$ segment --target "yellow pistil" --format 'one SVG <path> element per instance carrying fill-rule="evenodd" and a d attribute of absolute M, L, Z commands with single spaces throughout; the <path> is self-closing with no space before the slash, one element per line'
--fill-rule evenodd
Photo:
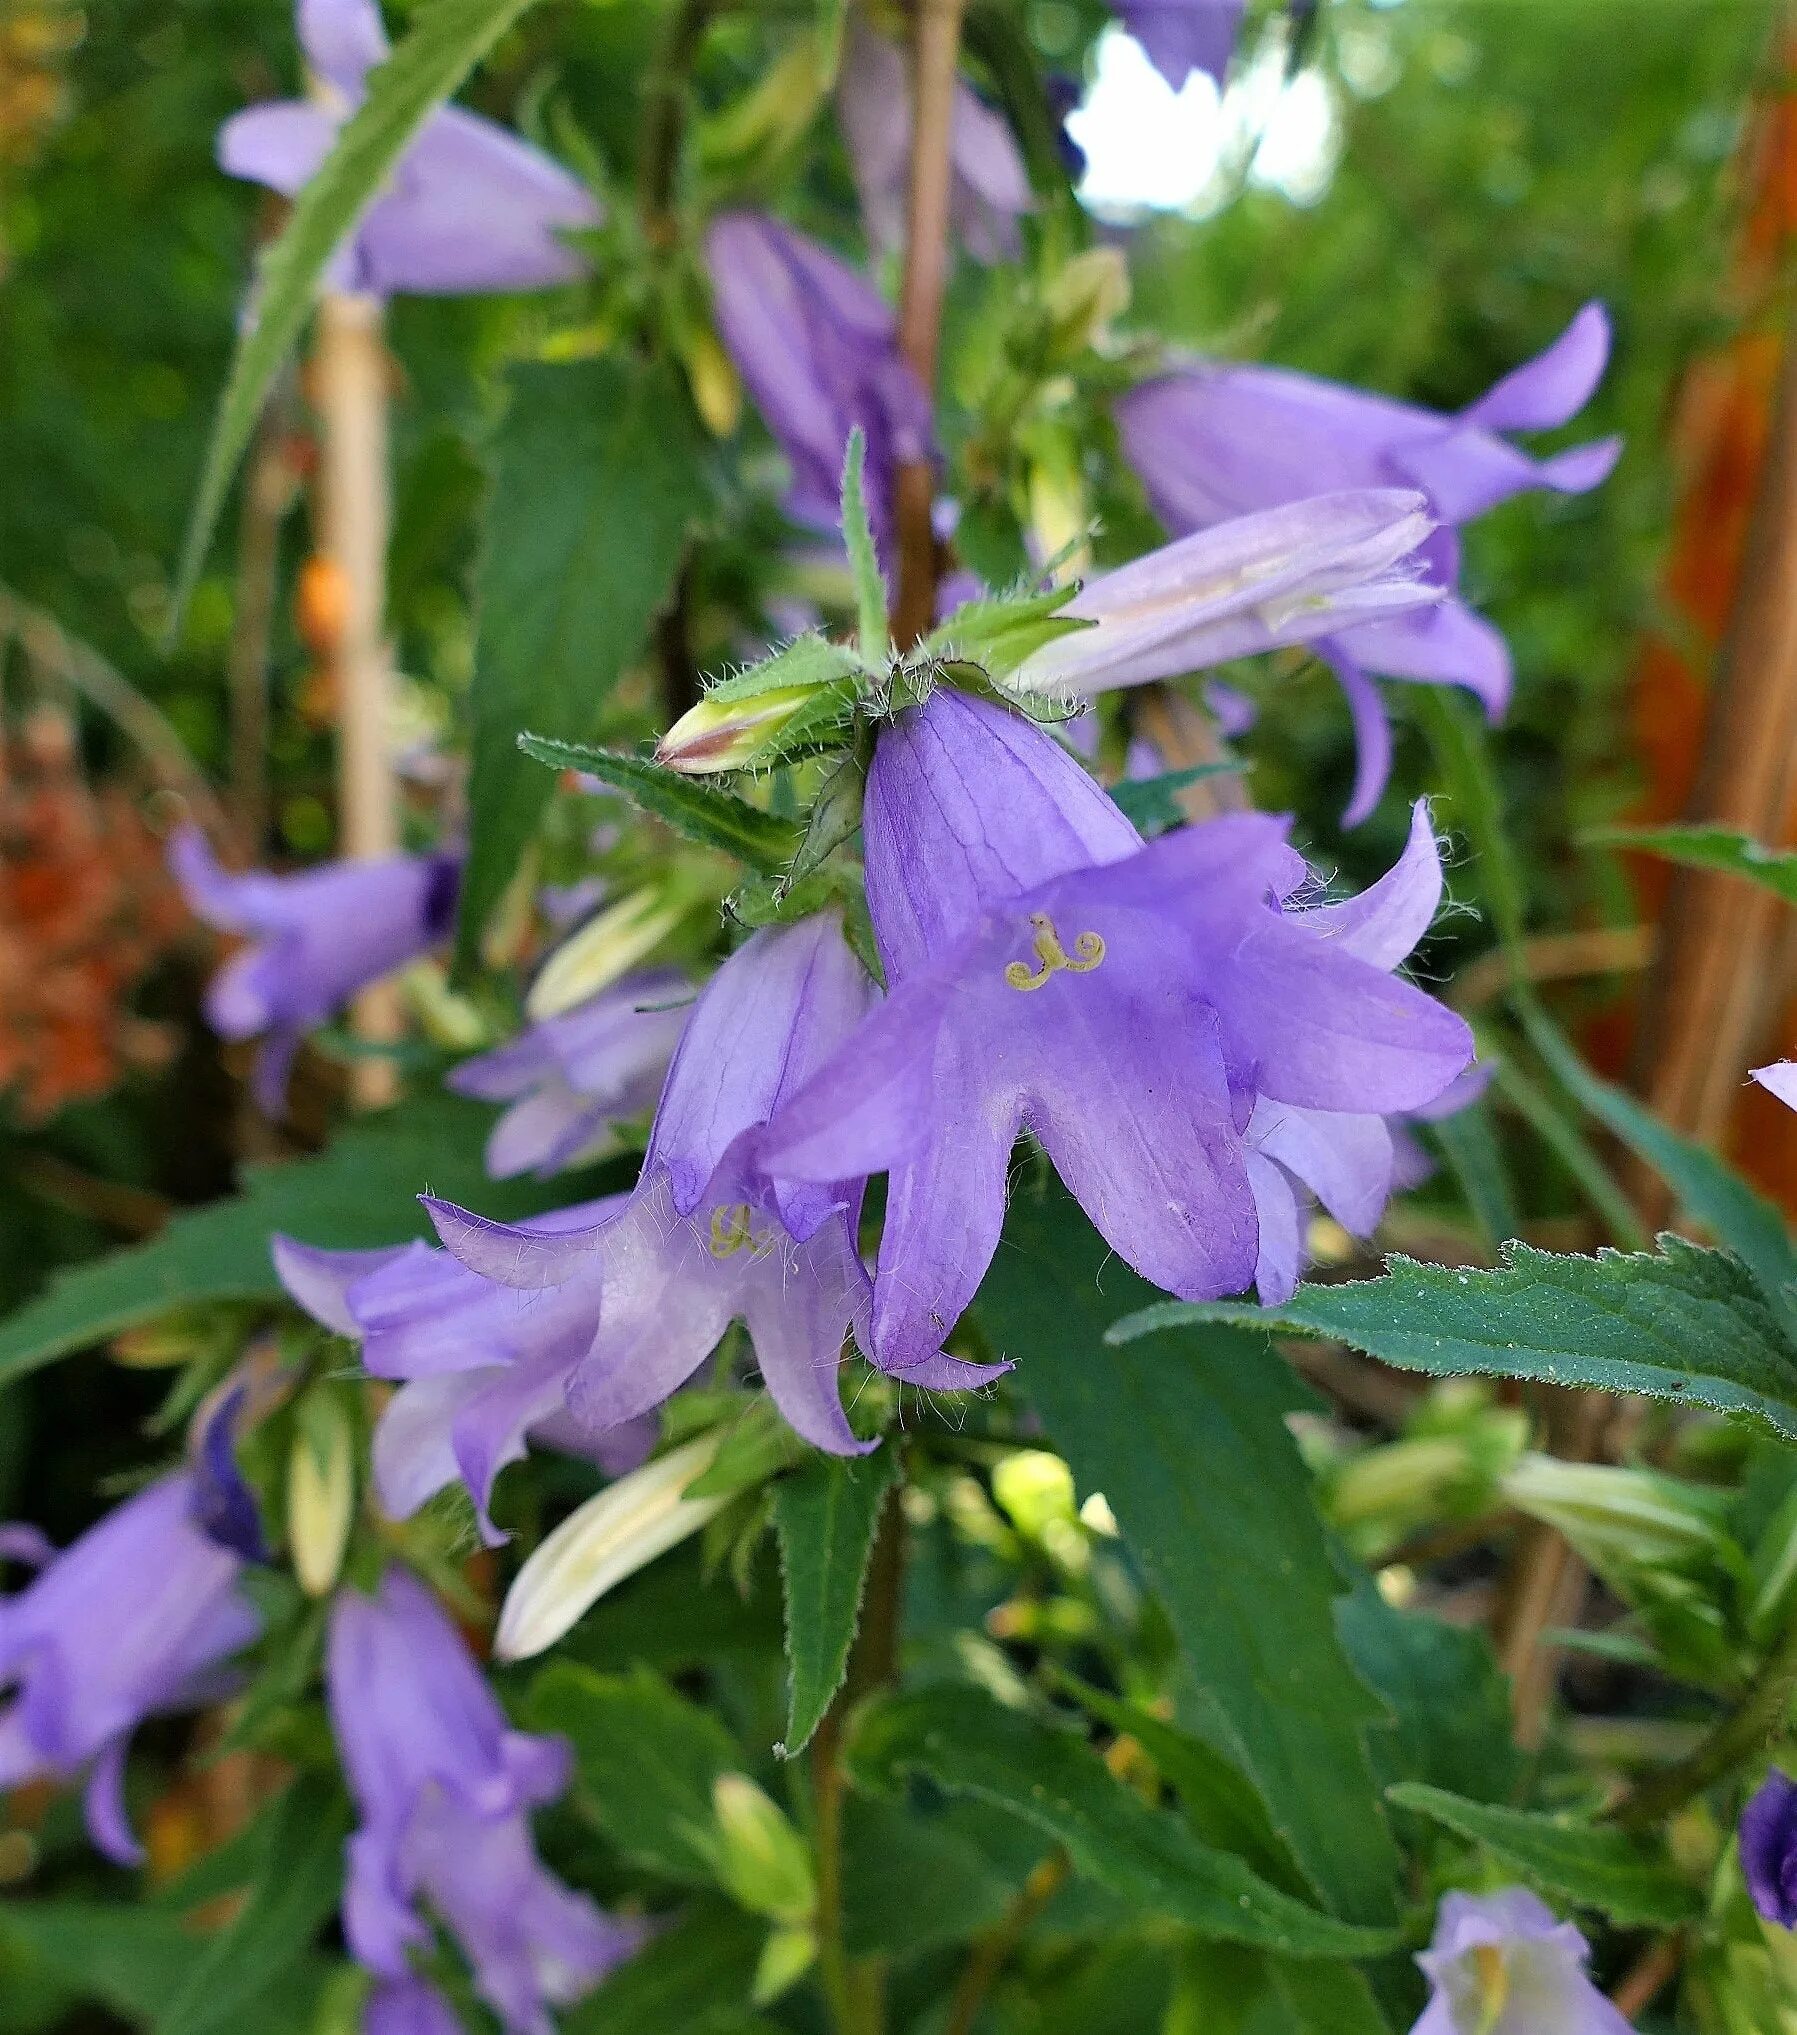
<path fill-rule="evenodd" d="M 746 1202 L 729 1205 L 719 1205 L 713 1209 L 710 1220 L 710 1252 L 719 1261 L 728 1258 L 752 1243 L 751 1228 L 751 1210 Z"/>
<path fill-rule="evenodd" d="M 1501 1947 L 1493 1944 L 1479 1944 L 1472 1947 L 1470 1955 L 1479 1986 L 1480 2024 L 1481 2035 L 1489 2035 L 1503 2013 L 1510 1992 L 1510 1973 Z"/>
<path fill-rule="evenodd" d="M 1096 969 L 1105 958 L 1106 945 L 1101 935 L 1091 931 L 1082 932 L 1076 937 L 1072 956 L 1063 947 L 1052 918 L 1045 913 L 1031 913 L 1030 918 L 1033 950 L 1041 966 L 1033 971 L 1027 963 L 1014 960 L 1005 966 L 1004 978 L 1008 985 L 1022 993 L 1039 989 L 1055 974 L 1063 971 L 1083 973 Z"/>

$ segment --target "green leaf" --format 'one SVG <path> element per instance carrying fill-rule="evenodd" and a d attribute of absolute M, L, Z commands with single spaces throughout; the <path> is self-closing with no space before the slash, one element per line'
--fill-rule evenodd
<path fill-rule="evenodd" d="M 969 1796 L 1018 1817 L 1063 1845 L 1076 1869 L 1137 1909 L 1177 1920 L 1203 1935 L 1301 1956 L 1348 1957 L 1377 1954 L 1396 1943 L 1393 1931 L 1364 1928 L 1321 1913 L 1265 1882 L 1236 1856 L 1205 1845 L 1175 1814 L 1154 1810 L 1114 1777 L 1082 1737 L 1005 1709 L 983 1691 L 963 1686 L 939 1686 L 881 1699 L 856 1716 L 849 1748 L 850 1769 L 860 1785 L 887 1795 L 899 1793 L 906 1775 L 921 1774 L 950 1794 Z"/>
<path fill-rule="evenodd" d="M 243 2027 L 242 2009 L 307 1953 L 318 1932 L 340 1903 L 344 1875 L 344 1845 L 352 1824 L 348 1806 L 335 1782 L 304 1776 L 290 1786 L 277 1807 L 265 1859 L 241 1910 L 226 1928 L 191 1955 L 180 1984 L 172 1988 L 154 2022 L 154 2035 L 208 2035 L 208 2031 Z"/>
<path fill-rule="evenodd" d="M 653 1936 L 645 1947 L 619 1967 L 579 2005 L 563 2011 L 557 2024 L 565 2035 L 720 2035 L 723 2028 L 741 2026 L 766 1926 L 724 1903 L 707 1903 L 688 1912 L 673 1927 Z"/>
<path fill-rule="evenodd" d="M 527 364 L 513 370 L 477 584 L 478 630 L 472 704 L 471 840 L 458 928 L 458 959 L 466 966 L 554 787 L 518 752 L 517 737 L 527 727 L 550 739 L 589 740 L 616 679 L 643 649 L 653 618 L 669 598 L 692 525 L 703 508 L 704 440 L 674 368 L 622 356 L 567 365 Z"/>
<path fill-rule="evenodd" d="M 841 490 L 842 527 L 857 601 L 859 656 L 865 664 L 877 670 L 884 666 L 888 658 L 887 591 L 881 574 L 864 492 L 865 437 L 858 425 L 850 431 L 845 451 Z"/>
<path fill-rule="evenodd" d="M 1438 1376 L 1481 1374 L 1662 1398 L 1757 1417 L 1789 1441 L 1797 1441 L 1797 1358 L 1740 1260 L 1666 1236 L 1659 1254 L 1600 1252 L 1596 1257 L 1558 1256 L 1513 1243 L 1501 1268 L 1483 1271 L 1428 1265 L 1394 1255 L 1381 1279 L 1304 1287 L 1282 1306 L 1265 1310 L 1241 1304 L 1162 1303 L 1119 1322 L 1112 1333 L 1120 1344 L 1182 1322 L 1215 1321 L 1332 1338 L 1398 1367 Z"/>
<path fill-rule="evenodd" d="M 299 191 L 280 236 L 260 264 L 250 319 L 243 327 L 216 419 L 175 584 L 171 630 L 177 625 L 206 557 L 230 481 L 252 435 L 269 388 L 299 335 L 327 264 L 429 115 L 455 92 L 494 44 L 531 5 L 534 0 L 436 0 L 413 16 L 414 26 L 368 80 L 367 96 L 345 122 L 324 162 Z"/>
<path fill-rule="evenodd" d="M 763 873 L 778 874 L 788 866 L 802 839 L 796 826 L 705 780 L 687 777 L 646 759 L 525 732 L 517 737 L 516 748 L 541 764 L 588 773 L 625 795 L 640 809 L 665 823 L 682 837 L 728 853 Z"/>
<path fill-rule="evenodd" d="M 699 1548 L 691 1542 L 647 1567 L 601 1600 L 561 1643 L 560 1652 L 600 1671 L 613 1672 L 641 1664 L 671 1675 L 724 1663 L 758 1666 L 777 1662 L 781 1651 L 781 1612 L 771 1559 L 756 1565 L 750 1593 L 744 1597 L 727 1577 L 702 1575 Z"/>
<path fill-rule="evenodd" d="M 818 1455 L 776 1487 L 773 1511 L 785 1586 L 789 1705 L 781 1757 L 792 1758 L 809 1742 L 841 1685 L 858 1624 L 866 1574 L 886 1496 L 898 1472 L 897 1452 L 889 1445 L 869 1457 L 857 1459 Z"/>
<path fill-rule="evenodd" d="M 1390 2035 L 1389 2026 L 1363 1973 L 1346 1964 L 1271 1959 L 1266 1967 L 1271 1990 L 1284 2012 L 1279 2025 L 1282 2035 Z"/>
<path fill-rule="evenodd" d="M 777 886 L 782 897 L 790 897 L 795 889 L 822 868 L 832 854 L 851 840 L 862 823 L 867 766 L 864 755 L 853 753 L 845 755 L 821 785 L 810 812 L 805 833 L 788 872 Z"/>
<path fill-rule="evenodd" d="M 1488 1099 L 1482 1096 L 1468 1106 L 1423 1126 L 1425 1137 L 1437 1147 L 1461 1189 L 1470 1212 L 1488 1249 L 1495 1255 L 1504 1242 L 1517 1235 L 1520 1227 Z"/>
<path fill-rule="evenodd" d="M 1500 1863 L 1542 1888 L 1584 1908 L 1595 1909 L 1623 1927 L 1668 1927 L 1690 1919 L 1698 1901 L 1690 1885 L 1620 1832 L 1580 1821 L 1471 1801 L 1431 1786 L 1407 1782 L 1389 1790 L 1391 1799 L 1490 1851 Z"/>
<path fill-rule="evenodd" d="M 625 1856 L 674 1881 L 703 1886 L 713 1884 L 713 1788 L 719 1776 L 742 1769 L 742 1756 L 721 1724 L 645 1669 L 622 1675 L 602 1675 L 568 1661 L 546 1667 L 532 1684 L 527 1706 L 533 1728 L 567 1736 L 576 1751 L 577 1798 Z"/>
<path fill-rule="evenodd" d="M 1188 816 L 1180 805 L 1177 794 L 1189 786 L 1216 776 L 1237 773 L 1240 767 L 1232 763 L 1208 763 L 1140 779 L 1122 779 L 1110 787 L 1112 800 L 1144 835 L 1150 838 L 1185 823 Z"/>
<path fill-rule="evenodd" d="M 1441 686 L 1411 688 L 1405 695 L 1434 752 L 1448 818 L 1465 831 L 1473 853 L 1473 868 L 1500 940 L 1514 967 L 1518 962 L 1526 923 L 1526 890 L 1519 863 L 1504 824 L 1502 795 L 1492 767 L 1487 733 L 1479 710 L 1472 702 Z"/>
<path fill-rule="evenodd" d="M 14 1955 L 43 1965 L 86 1998 L 100 2001 L 139 2026 L 175 1991 L 192 1967 L 197 1950 L 195 1935 L 167 1912 L 93 1902 L 8 1899 L 0 1905 L 0 1939 Z"/>
<path fill-rule="evenodd" d="M 1686 866 L 1740 877 L 1769 891 L 1788 904 L 1797 904 L 1797 850 L 1771 848 L 1733 830 L 1717 825 L 1674 825 L 1654 828 L 1610 827 L 1591 831 L 1583 837 L 1587 842 L 1635 850 Z"/>
<path fill-rule="evenodd" d="M 1050 1848 L 1040 1834 L 974 1801 L 936 1801 L 924 1808 L 857 1793 L 845 1805 L 843 1879 L 844 1936 L 852 1956 L 879 1953 L 913 1956 L 945 1944 L 962 1943 L 1000 1923 L 1028 1874 Z M 905 1888 L 903 1903 L 893 1901 L 894 1886 Z"/>
<path fill-rule="evenodd" d="M 326 1150 L 314 1157 L 247 1166 L 238 1196 L 177 1215 L 151 1240 L 57 1274 L 47 1291 L 0 1326 L 0 1384 L 66 1354 L 92 1345 L 179 1306 L 228 1300 L 273 1300 L 283 1293 L 269 1254 L 269 1235 L 276 1230 L 316 1245 L 340 1248 L 398 1244 L 431 1232 L 416 1197 L 423 1188 L 475 1205 L 499 1219 L 516 1219 L 564 1201 L 568 1181 L 492 1183 L 485 1176 L 481 1153 L 495 1112 L 488 1107 L 441 1092 L 417 1097 L 346 1127 Z"/>
<path fill-rule="evenodd" d="M 980 667 L 990 679 L 1006 679 L 1036 650 L 1067 635 L 1096 626 L 1094 621 L 1058 613 L 1079 589 L 1069 584 L 1040 591 L 987 598 L 964 605 L 932 633 L 926 646 L 934 656 L 959 658 Z"/>
<path fill-rule="evenodd" d="M 1382 1713 L 1345 1658 L 1333 1624 L 1338 1583 L 1308 1477 L 1284 1422 L 1311 1399 L 1260 1341 L 1229 1334 L 1188 1336 L 1109 1353 L 1104 1332 L 1118 1309 L 1147 1298 L 1152 1290 L 1119 1264 L 1059 1190 L 1034 1203 L 1019 1199 L 978 1304 L 991 1346 L 1019 1358 L 1018 1378 L 1084 1493 L 1102 1491 L 1171 1622 L 1206 1711 L 1198 1725 L 1256 1785 L 1282 1841 L 1332 1909 L 1359 1919 L 1383 1920 L 1395 1910 L 1397 1863 L 1368 1761 L 1364 1732 Z"/>

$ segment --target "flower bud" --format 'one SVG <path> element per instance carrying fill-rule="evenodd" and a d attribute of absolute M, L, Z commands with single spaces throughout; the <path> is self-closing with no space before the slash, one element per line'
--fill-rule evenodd
<path fill-rule="evenodd" d="M 715 1864 L 721 1885 L 741 1906 L 783 1924 L 808 1922 L 816 1906 L 816 1884 L 809 1847 L 776 1803 L 748 1775 L 727 1773 L 715 1780 L 712 1803 L 716 1819 Z"/>
<path fill-rule="evenodd" d="M 537 976 L 526 999 L 526 1015 L 538 1021 L 570 1011 L 622 977 L 676 927 L 685 914 L 687 904 L 656 885 L 645 885 L 591 917 L 551 956 Z"/>
<path fill-rule="evenodd" d="M 695 407 L 703 423 L 713 436 L 724 440 L 734 434 L 742 417 L 743 395 L 741 380 L 731 360 L 709 328 L 696 328 L 679 336 L 679 351 Z"/>
<path fill-rule="evenodd" d="M 683 1493 L 716 1459 L 720 1436 L 715 1432 L 695 1439 L 620 1478 L 578 1508 L 542 1541 L 521 1569 L 503 1603 L 494 1644 L 496 1658 L 509 1661 L 530 1658 L 557 1641 L 605 1592 L 702 1527 L 729 1501 L 727 1495 L 688 1500 Z"/>
<path fill-rule="evenodd" d="M 1004 1458 L 992 1471 L 991 1481 L 994 1498 L 1020 1533 L 1037 1542 L 1055 1525 L 1071 1523 L 1075 1516 L 1073 1475 L 1068 1465 L 1057 1456 L 1042 1450 L 1021 1450 Z"/>
<path fill-rule="evenodd" d="M 1517 1508 L 1556 1527 L 1600 1573 L 1623 1567 L 1657 1566 L 1689 1573 L 1703 1570 L 1724 1555 L 1729 1494 L 1646 1470 L 1566 1462 L 1534 1453 L 1523 1455 L 1499 1482 L 1503 1496 Z"/>
<path fill-rule="evenodd" d="M 815 1931 L 809 1924 L 792 1924 L 773 1929 L 764 1944 L 751 1985 L 751 2004 L 758 2009 L 769 2007 L 801 1979 L 815 1961 L 818 1947 Z"/>
<path fill-rule="evenodd" d="M 1105 336 L 1111 323 L 1129 307 L 1131 291 L 1127 262 L 1121 249 L 1100 246 L 1077 255 L 1062 267 L 1044 295 L 1048 321 L 1051 364 L 1062 365 Z"/>
<path fill-rule="evenodd" d="M 297 1579 L 308 1596 L 320 1598 L 330 1594 L 339 1576 L 353 1518 L 355 1491 L 354 1437 L 347 1412 L 334 1390 L 315 1390 L 300 1404 L 287 1481 L 288 1544 Z"/>
<path fill-rule="evenodd" d="M 656 749 L 656 761 L 667 768 L 691 776 L 747 768 L 817 702 L 817 687 L 797 685 L 775 687 L 741 698 L 707 697 L 690 709 L 665 733 Z"/>

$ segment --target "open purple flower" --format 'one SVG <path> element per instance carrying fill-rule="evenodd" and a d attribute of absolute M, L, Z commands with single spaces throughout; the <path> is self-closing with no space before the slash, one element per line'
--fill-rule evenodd
<path fill-rule="evenodd" d="M 463 2024 L 441 1992 L 427 1982 L 414 1977 L 375 1986 L 362 2012 L 361 2035 L 464 2035 Z"/>
<path fill-rule="evenodd" d="M 458 294 L 535 290 L 569 281 L 584 265 L 559 236 L 563 231 L 597 227 L 603 213 L 584 186 L 545 156 L 493 124 L 456 108 L 442 108 L 428 118 L 334 260 L 330 278 L 335 288 L 374 294 Z M 389 54 L 376 0 L 298 0 L 297 25 L 300 45 L 321 89 L 319 97 L 254 106 L 228 120 L 219 136 L 219 161 L 227 172 L 293 197 L 313 176 L 334 143 L 338 129 L 364 97 L 368 73 Z"/>
<path fill-rule="evenodd" d="M 876 1360 L 899 1371 L 936 1348 L 976 1290 L 998 1243 L 1012 1144 L 1028 1128 L 1107 1241 L 1148 1279 L 1183 1298 L 1209 1298 L 1243 1289 L 1254 1279 L 1260 1243 L 1242 1128 L 1257 1098 L 1300 1109 L 1383 1114 L 1413 1108 L 1439 1094 L 1471 1058 L 1470 1033 L 1457 1017 L 1352 948 L 1353 905 L 1297 914 L 1283 905 L 1308 874 L 1277 820 L 1245 813 L 1167 834 L 1147 846 L 1105 793 L 1050 735 L 999 707 L 944 688 L 882 730 L 869 776 L 864 820 L 868 900 L 890 987 L 888 999 L 808 1083 L 797 1085 L 757 1147 L 760 1164 L 778 1182 L 807 1182 L 891 1170 L 871 1329 Z"/>
<path fill-rule="evenodd" d="M 878 253 L 890 253 L 903 245 L 908 199 L 913 118 L 910 70 L 900 47 L 856 21 L 849 27 L 838 84 L 837 105 L 869 242 Z M 957 78 L 950 144 L 950 226 L 974 259 L 988 263 L 1014 258 L 1021 248 L 1017 220 L 1034 207 L 1028 174 L 1006 120 Z"/>
<path fill-rule="evenodd" d="M 898 353 L 895 315 L 868 281 L 825 248 L 764 214 L 743 211 L 720 214 L 707 231 L 707 254 L 720 336 L 794 471 L 787 507 L 796 518 L 833 532 L 838 525 L 840 480 L 848 436 L 858 425 L 867 442 L 863 486 L 882 558 L 891 558 L 891 499 L 898 466 L 927 458 L 933 449 L 930 402 L 914 372 Z"/>
<path fill-rule="evenodd" d="M 1586 1974 L 1590 1947 L 1575 1926 L 1560 1922 L 1536 1896 L 1518 1887 L 1483 1896 L 1452 1892 L 1442 1898 L 1431 1948 L 1417 1959 L 1434 1990 L 1411 2035 L 1630 2035 L 1629 2024 Z"/>
<path fill-rule="evenodd" d="M 292 875 L 222 870 L 199 830 L 186 825 L 170 839 L 169 862 L 194 912 L 217 930 L 244 936 L 252 943 L 228 960 L 207 989 L 206 1018 L 225 1039 L 265 1038 L 253 1085 L 258 1105 L 270 1115 L 279 1113 L 293 1056 L 305 1031 L 324 1022 L 357 992 L 411 962 L 446 937 L 453 923 L 460 878 L 460 858 L 448 855 L 333 862 Z"/>
<path fill-rule="evenodd" d="M 179 1473 L 152 1485 L 112 1511 L 61 1554 L 52 1556 L 27 1588 L 0 1603 L 0 1684 L 17 1690 L 0 1719 L 0 1789 L 41 1777 L 67 1781 L 87 1772 L 86 1821 L 95 1845 L 116 1863 L 135 1864 L 142 1856 L 124 1807 L 123 1784 L 127 1742 L 146 1717 L 212 1701 L 230 1685 L 224 1664 L 257 1636 L 260 1620 L 238 1589 L 245 1564 L 203 1531 L 195 1516 L 194 1479 Z"/>
<path fill-rule="evenodd" d="M 590 1227 L 555 1235 L 487 1222 L 445 1204 L 429 1203 L 445 1243 L 465 1264 L 505 1286 L 558 1296 L 573 1285 L 588 1331 L 568 1384 L 569 1409 L 595 1432 L 611 1429 L 657 1406 L 705 1361 L 733 1320 L 743 1319 L 770 1393 L 788 1424 L 813 1445 L 843 1454 L 862 1449 L 841 1409 L 838 1377 L 850 1327 L 866 1348 L 870 1287 L 854 1237 L 863 1181 L 847 1174 L 787 1187 L 771 1187 L 753 1164 L 759 1130 L 854 1031 L 876 994 L 830 913 L 754 934 L 717 973 L 694 1005 L 672 1063 L 639 1182 L 620 1212 Z M 932 1347 L 906 1375 L 936 1388 L 980 1383 L 992 1372 L 956 1363 Z"/>
<path fill-rule="evenodd" d="M 1235 47 L 1247 0 L 1117 0 L 1116 12 L 1157 71 L 1174 91 L 1180 90 L 1193 70 L 1202 71 L 1221 86 Z"/>
<path fill-rule="evenodd" d="M 385 1512 L 401 1520 L 458 1477 L 467 1486 L 488 1543 L 502 1541 L 488 1514 L 498 1473 L 534 1444 L 586 1457 L 614 1475 L 637 1465 L 654 1440 L 654 1423 L 634 1422 L 599 1434 L 569 1418 L 565 1403 L 568 1377 L 591 1337 L 594 1292 L 590 1276 L 544 1290 L 519 1290 L 484 1279 L 444 1251 L 419 1243 L 388 1249 L 329 1252 L 276 1235 L 271 1244 L 277 1271 L 291 1296 L 322 1325 L 362 1344 L 363 1365 L 372 1375 L 401 1382 L 377 1426 L 372 1453 L 376 1487 Z M 621 1209 L 626 1197 L 615 1195 L 518 1226 L 522 1235 L 551 1235 L 589 1228 Z"/>
<path fill-rule="evenodd" d="M 691 995 L 691 983 L 674 971 L 628 976 L 611 989 L 562 1015 L 530 1024 L 513 1042 L 460 1063 L 446 1083 L 456 1093 L 511 1104 L 494 1128 L 485 1153 L 486 1172 L 496 1180 L 529 1172 L 544 1179 L 603 1153 L 617 1124 L 647 1113 L 653 1107 L 685 1016 L 679 1004 Z"/>
<path fill-rule="evenodd" d="M 1738 1825 L 1740 1865 L 1755 1908 L 1762 1918 L 1786 1930 L 1797 1928 L 1797 1782 L 1774 1768 L 1747 1804 Z"/>
<path fill-rule="evenodd" d="M 1797 1062 L 1787 1060 L 1772 1063 L 1766 1066 L 1751 1070 L 1751 1078 L 1789 1107 L 1797 1110 Z"/>
<path fill-rule="evenodd" d="M 1616 463 L 1621 441 L 1607 438 L 1537 461 L 1510 443 L 1504 433 L 1552 428 L 1570 421 L 1591 397 L 1607 362 L 1611 331 L 1602 305 L 1588 304 L 1551 347 L 1504 378 L 1469 408 L 1451 416 L 1290 371 L 1256 364 L 1218 363 L 1189 367 L 1144 383 L 1116 406 L 1124 450 L 1162 520 L 1178 535 L 1331 489 L 1390 486 L 1420 489 L 1443 527 L 1423 553 L 1433 581 L 1449 591 L 1457 584 L 1461 554 L 1454 527 L 1533 487 L 1578 494 L 1601 484 Z M 1355 722 L 1361 765 L 1348 817 L 1362 819 L 1376 803 L 1389 769 L 1390 731 L 1369 674 L 1462 686 L 1474 692 L 1494 718 L 1504 710 L 1512 683 L 1509 653 L 1500 634 L 1452 596 L 1429 610 L 1345 627 L 1319 645 L 1344 686 Z"/>
<path fill-rule="evenodd" d="M 391 1567 L 373 1598 L 345 1589 L 333 1605 L 327 1649 L 327 1691 L 333 1727 L 362 1824 L 349 1843 L 343 1924 L 352 1954 L 382 1981 L 402 1988 L 411 1980 L 410 1956 L 431 1941 L 421 1907 L 427 1903 L 468 1955 L 479 1992 L 510 2035 L 552 2035 L 551 2008 L 576 2001 L 637 1946 L 640 1935 L 558 1881 L 536 1858 L 529 1825 L 531 1811 L 556 1800 L 569 1784 L 572 1757 L 564 1741 L 514 1732 L 448 1617 L 427 1590 L 405 1571 Z"/>

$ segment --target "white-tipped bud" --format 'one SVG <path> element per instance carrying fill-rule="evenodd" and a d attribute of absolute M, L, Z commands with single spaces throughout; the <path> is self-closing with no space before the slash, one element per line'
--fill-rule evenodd
<path fill-rule="evenodd" d="M 702 775 L 746 768 L 768 751 L 799 717 L 817 708 L 817 687 L 798 685 L 775 687 L 736 699 L 720 694 L 702 700 L 682 715 L 660 740 L 655 760 L 666 768 L 688 775 Z"/>
<path fill-rule="evenodd" d="M 807 1923 L 816 1907 L 816 1883 L 809 1846 L 777 1805 L 747 1774 L 727 1773 L 718 1777 L 712 1791 L 717 1828 L 715 1858 L 720 1883 L 739 1905 L 783 1924 Z"/>
<path fill-rule="evenodd" d="M 729 1501 L 727 1496 L 688 1499 L 682 1494 L 715 1460 L 720 1439 L 714 1432 L 687 1443 L 619 1479 L 578 1508 L 539 1545 L 521 1569 L 503 1604 L 494 1644 L 495 1656 L 508 1661 L 532 1658 L 561 1638 L 600 1597 L 646 1564 L 701 1529 Z"/>
<path fill-rule="evenodd" d="M 599 911 L 554 952 L 537 976 L 526 999 L 526 1012 L 534 1021 L 551 1018 L 577 1007 L 624 976 L 671 932 L 685 915 L 686 905 L 657 886 L 647 884 Z"/>
<path fill-rule="evenodd" d="M 327 1389 L 313 1391 L 300 1407 L 287 1478 L 287 1518 L 289 1550 L 296 1576 L 306 1595 L 321 1599 L 333 1590 L 340 1575 L 354 1513 L 355 1489 L 354 1438 L 349 1417 L 336 1393 Z"/>

